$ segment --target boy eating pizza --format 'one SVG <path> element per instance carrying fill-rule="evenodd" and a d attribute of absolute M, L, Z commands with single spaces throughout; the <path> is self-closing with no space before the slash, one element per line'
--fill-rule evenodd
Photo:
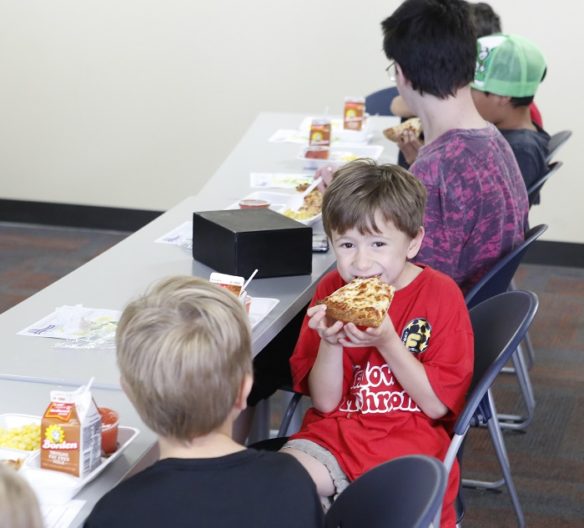
<path fill-rule="evenodd" d="M 429 267 L 410 262 L 417 254 L 424 236 L 423 219 L 426 194 L 424 186 L 404 168 L 392 165 L 380 165 L 368 160 L 357 160 L 339 169 L 323 198 L 323 222 L 337 259 L 337 269 L 326 275 L 318 285 L 304 321 L 296 347 L 290 361 L 295 390 L 311 396 L 313 407 L 307 411 L 301 429 L 283 446 L 283 451 L 298 458 L 315 482 L 324 504 L 334 498 L 353 480 L 369 469 L 390 459 L 411 454 L 424 454 L 443 459 L 450 443 L 449 428 L 461 410 L 472 377 L 473 359 L 473 336 L 467 310 L 460 289 L 450 277 Z M 460 480 L 456 464 L 450 474 L 444 505 L 442 526 L 454 526 L 454 502 Z M 364 327 L 351 322 L 351 311 L 360 312 L 368 302 L 374 308 L 383 306 L 382 318 Z M 334 312 L 335 320 L 327 307 L 331 302 L 345 314 Z M 379 282 L 392 287 L 384 291 Z"/>

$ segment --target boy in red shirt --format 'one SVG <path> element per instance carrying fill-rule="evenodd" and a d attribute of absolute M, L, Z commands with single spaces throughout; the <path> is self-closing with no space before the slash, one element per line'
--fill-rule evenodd
<path fill-rule="evenodd" d="M 419 249 L 424 235 L 422 223 L 426 196 L 425 187 L 406 170 L 394 165 L 379 165 L 367 160 L 359 160 L 340 168 L 325 194 L 323 204 L 323 222 L 337 259 L 337 269 L 326 275 L 318 285 L 290 362 L 295 390 L 310 395 L 314 407 L 308 410 L 299 432 L 291 437 L 282 450 L 297 458 L 311 475 L 322 498 L 334 498 L 353 480 L 369 469 L 387 460 L 410 454 L 424 454 L 443 459 L 450 443 L 449 428 L 462 408 L 471 379 L 473 364 L 473 336 L 467 310 L 460 290 L 453 280 L 432 268 L 411 263 Z M 327 319 L 325 306 L 317 302 L 354 278 L 377 276 L 396 289 L 388 314 L 379 328 L 364 328 Z M 458 489 L 459 473 L 456 464 L 451 471 L 444 505 L 442 526 L 455 526 L 453 503 Z"/>

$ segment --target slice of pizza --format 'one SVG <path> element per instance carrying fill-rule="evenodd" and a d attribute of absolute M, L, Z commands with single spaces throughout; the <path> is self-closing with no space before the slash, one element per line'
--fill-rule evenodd
<path fill-rule="evenodd" d="M 327 317 L 345 322 L 352 322 L 358 326 L 377 327 L 381 324 L 388 310 L 394 294 L 394 287 L 382 282 L 378 276 L 367 278 L 356 278 L 321 301 L 321 304 L 327 305 Z"/>
<path fill-rule="evenodd" d="M 407 120 L 393 127 L 384 130 L 383 132 L 386 138 L 394 142 L 397 142 L 402 134 L 407 130 L 412 130 L 416 136 L 416 137 L 420 137 L 422 133 L 422 125 L 421 121 L 418 117 L 414 117 Z"/>

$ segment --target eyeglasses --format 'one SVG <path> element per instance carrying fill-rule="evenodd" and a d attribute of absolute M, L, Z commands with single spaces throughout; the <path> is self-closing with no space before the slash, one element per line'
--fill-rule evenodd
<path fill-rule="evenodd" d="M 395 83 L 396 81 L 396 62 L 392 61 L 386 68 L 385 70 L 388 76 L 391 83 Z"/>

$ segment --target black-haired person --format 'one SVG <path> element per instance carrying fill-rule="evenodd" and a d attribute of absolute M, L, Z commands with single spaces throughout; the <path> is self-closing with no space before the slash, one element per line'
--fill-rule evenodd
<path fill-rule="evenodd" d="M 529 207 L 525 185 L 513 153 L 508 143 L 495 126 L 485 121 L 478 112 L 472 98 L 470 84 L 473 80 L 476 64 L 476 41 L 474 27 L 470 19 L 468 3 L 462 0 L 406 0 L 382 25 L 384 36 L 384 51 L 394 68 L 398 90 L 414 113 L 421 118 L 426 142 L 420 149 L 416 160 L 409 170 L 427 187 L 428 199 L 424 224 L 427 233 L 416 261 L 429 265 L 451 276 L 465 293 L 499 260 L 523 240 Z"/>

